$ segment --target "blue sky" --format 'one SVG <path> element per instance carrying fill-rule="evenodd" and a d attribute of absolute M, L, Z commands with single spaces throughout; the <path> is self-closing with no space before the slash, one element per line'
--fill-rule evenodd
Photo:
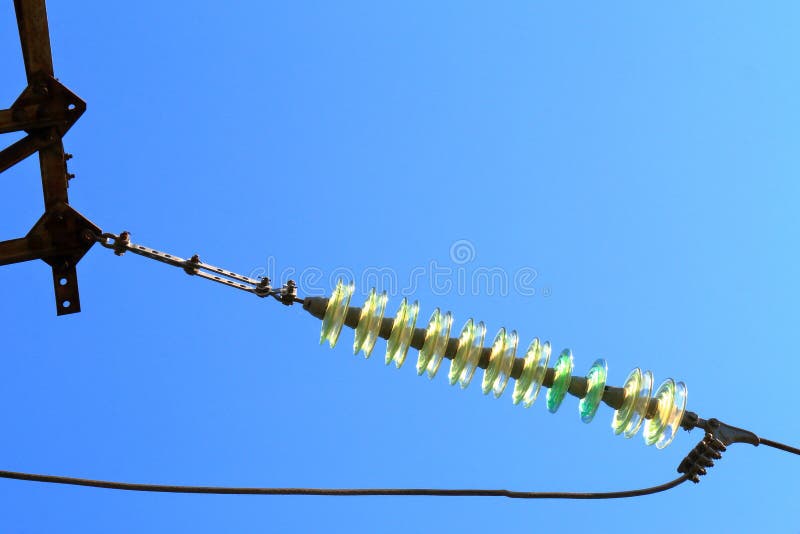
<path fill-rule="evenodd" d="M 56 76 L 89 104 L 86 113 L 64 139 L 72 159 L 71 203 L 106 231 L 130 230 L 136 242 L 245 273 L 291 270 L 308 289 L 330 288 L 337 272 L 354 276 L 359 306 L 369 288 L 359 284 L 370 272 L 390 273 L 392 314 L 406 292 L 420 300 L 422 323 L 436 307 L 453 311 L 457 329 L 470 317 L 486 322 L 491 338 L 500 327 L 516 328 L 525 347 L 535 335 L 574 352 L 576 374 L 584 374 L 597 356 L 608 359 L 610 384 L 619 385 L 635 366 L 688 383 L 689 409 L 788 443 L 800 443 L 795 407 L 798 230 L 800 110 L 798 6 L 792 2 L 671 3 L 668 7 L 628 3 L 309 2 L 145 3 L 48 3 Z M 581 423 L 573 396 L 552 416 L 541 400 L 528 409 L 481 395 L 477 382 L 464 391 L 446 385 L 447 364 L 433 381 L 414 374 L 415 350 L 402 370 L 384 367 L 382 340 L 369 360 L 351 355 L 352 331 L 345 330 L 335 350 L 318 345 L 319 321 L 303 312 L 185 276 L 181 272 L 129 255 L 119 259 L 98 246 L 79 265 L 83 313 L 56 318 L 48 269 L 40 262 L 0 268 L 5 339 L 0 366 L 1 467 L 5 469 L 152 483 L 324 487 L 468 487 L 578 491 L 627 489 L 666 482 L 702 433 L 682 433 L 663 451 L 615 436 L 609 427 L 613 411 L 603 405 L 591 425 Z M 0 481 L 3 529 L 12 532 L 487 532 L 528 532 L 541 527 L 604 530 L 620 525 L 651 531 L 797 531 L 798 458 L 764 447 L 735 445 L 702 482 L 638 500 L 520 502 L 498 499 L 236 497 L 138 494 Z M 2 176 L 2 239 L 23 235 L 42 212 L 37 161 L 32 157 Z M 7 108 L 25 85 L 12 4 L 0 7 L 0 95 Z M 525 287 L 457 287 L 488 269 L 507 275 L 529 272 Z M 450 289 L 434 283 L 434 268 L 449 269 Z M 455 244 L 467 245 L 469 261 L 461 263 L 450 254 Z"/>

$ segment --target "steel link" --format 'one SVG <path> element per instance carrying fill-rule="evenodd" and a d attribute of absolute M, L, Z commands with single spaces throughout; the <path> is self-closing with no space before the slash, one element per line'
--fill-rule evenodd
<path fill-rule="evenodd" d="M 196 276 L 256 295 L 260 297 L 272 296 L 287 304 L 281 296 L 286 294 L 286 290 L 273 290 L 268 278 L 255 279 L 215 266 L 200 261 L 199 256 L 195 255 L 188 259 L 130 242 L 128 231 L 120 234 L 106 233 L 94 236 L 95 240 L 104 247 L 113 250 L 117 255 L 121 255 L 128 251 L 137 255 L 176 267 L 180 268 L 189 275 Z M 294 283 L 290 281 L 288 287 L 295 288 Z M 296 294 L 296 290 L 293 295 L 296 301 Z"/>

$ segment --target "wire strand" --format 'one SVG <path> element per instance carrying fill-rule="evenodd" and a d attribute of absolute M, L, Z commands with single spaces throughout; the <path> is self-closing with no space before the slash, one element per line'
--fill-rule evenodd
<path fill-rule="evenodd" d="M 788 452 L 798 455 L 800 455 L 800 449 L 782 443 L 759 437 L 759 443 L 765 445 Z"/>
<path fill-rule="evenodd" d="M 294 495 L 317 496 L 428 496 L 451 497 L 503 497 L 517 499 L 611 499 L 641 496 L 662 492 L 675 487 L 689 479 L 687 474 L 661 485 L 641 489 L 609 492 L 542 492 L 514 491 L 502 489 L 394 489 L 371 489 L 280 488 L 234 487 L 167 485 L 129 483 L 7 471 L 0 471 L 0 478 L 46 483 L 92 487 L 116 490 L 148 492 L 206 494 L 251 495 Z"/>

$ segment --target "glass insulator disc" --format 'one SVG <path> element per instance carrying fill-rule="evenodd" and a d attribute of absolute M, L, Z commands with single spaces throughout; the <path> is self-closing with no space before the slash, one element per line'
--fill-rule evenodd
<path fill-rule="evenodd" d="M 482 354 L 486 333 L 486 329 L 485 325 L 482 321 L 474 325 L 474 330 L 472 338 L 469 344 L 462 345 L 460 341 L 457 354 L 463 350 L 462 358 L 464 363 L 458 377 L 459 384 L 462 389 L 468 387 L 475 373 Z"/>
<path fill-rule="evenodd" d="M 677 382 L 675 386 L 675 391 L 673 399 L 673 410 L 668 420 L 666 428 L 659 439 L 655 444 L 658 449 L 662 449 L 668 446 L 674 439 L 680 426 L 686 407 L 688 396 L 688 391 L 686 385 L 682 382 Z"/>
<path fill-rule="evenodd" d="M 615 410 L 611 425 L 615 435 L 622 433 L 630 422 L 634 412 L 634 408 L 642 382 L 642 371 L 638 368 L 634 368 L 629 374 L 623 385 L 623 399 L 620 408 Z"/>
<path fill-rule="evenodd" d="M 340 333 L 345 320 L 351 297 L 354 291 L 354 282 L 345 285 L 342 279 L 338 279 L 337 285 L 328 301 L 325 314 L 323 318 L 320 341 L 320 345 L 326 340 L 330 342 L 330 347 L 335 347 Z"/>
<path fill-rule="evenodd" d="M 432 349 L 432 354 L 427 364 L 426 369 L 429 378 L 433 379 L 437 374 L 445 354 L 449 340 L 450 332 L 452 326 L 453 318 L 451 313 L 448 312 L 441 316 L 441 326 Z"/>
<path fill-rule="evenodd" d="M 602 358 L 595 361 L 586 376 L 587 389 L 586 394 L 579 402 L 579 411 L 581 419 L 584 423 L 590 423 L 593 419 L 597 411 L 604 392 L 605 386 L 607 379 L 607 362 Z"/>
<path fill-rule="evenodd" d="M 515 360 L 518 343 L 518 336 L 517 332 L 513 330 L 506 335 L 504 350 L 499 363 L 498 374 L 492 386 L 492 390 L 495 398 L 499 398 L 505 390 L 509 381 Z"/>
<path fill-rule="evenodd" d="M 405 360 L 414 331 L 419 310 L 419 305 L 417 301 L 410 305 L 405 297 L 401 303 L 394 321 L 387 345 L 387 350 L 385 359 L 387 366 L 390 362 L 394 361 L 397 368 L 402 366 Z"/>
<path fill-rule="evenodd" d="M 430 318 L 427 328 L 423 346 L 419 351 L 417 363 L 416 367 L 418 375 L 422 375 L 433 355 L 434 346 L 438 343 L 438 338 L 442 329 L 442 316 L 439 308 L 436 308 Z"/>
<path fill-rule="evenodd" d="M 475 336 L 475 327 L 473 319 L 469 318 L 463 327 L 459 336 L 457 350 L 455 357 L 451 361 L 450 368 L 448 374 L 448 378 L 450 385 L 454 385 L 457 381 L 465 365 L 466 361 L 465 357 L 469 347 L 471 347 Z"/>
<path fill-rule="evenodd" d="M 512 394 L 512 401 L 515 405 L 522 401 L 525 393 L 533 384 L 532 380 L 536 365 L 541 356 L 541 345 L 538 338 L 534 338 L 527 350 L 524 360 L 523 370 L 516 382 Z"/>
<path fill-rule="evenodd" d="M 640 387 L 636 395 L 632 415 L 627 425 L 623 431 L 624 437 L 631 438 L 637 433 L 645 419 L 652 393 L 654 380 L 652 372 L 648 370 L 642 373 L 642 378 Z"/>
<path fill-rule="evenodd" d="M 495 380 L 498 376 L 502 358 L 505 351 L 506 337 L 506 332 L 505 328 L 501 328 L 498 332 L 493 342 L 491 349 L 489 362 L 484 372 L 482 383 L 482 392 L 487 395 L 493 387 Z"/>
<path fill-rule="evenodd" d="M 353 347 L 355 355 L 362 350 L 366 358 L 370 356 L 379 334 L 388 298 L 387 293 L 384 291 L 379 295 L 373 287 L 361 311 L 359 322 L 355 331 L 355 338 Z"/>
<path fill-rule="evenodd" d="M 644 425 L 643 435 L 645 443 L 649 446 L 654 444 L 661 439 L 666 428 L 673 410 L 675 395 L 675 383 L 672 378 L 668 378 L 658 388 L 653 398 L 653 402 L 655 402 L 655 411 L 652 417 L 647 419 Z"/>
<path fill-rule="evenodd" d="M 547 393 L 546 400 L 548 411 L 555 413 L 559 408 L 563 400 L 568 389 L 574 365 L 572 353 L 569 349 L 565 349 L 558 358 L 554 368 L 554 377 L 552 386 Z"/>
<path fill-rule="evenodd" d="M 540 391 L 549 361 L 551 350 L 549 342 L 542 345 L 537 337 L 533 339 L 526 352 L 525 361 L 522 373 L 516 381 L 512 396 L 513 403 L 517 404 L 522 401 L 526 408 L 530 407 L 535 401 Z"/>

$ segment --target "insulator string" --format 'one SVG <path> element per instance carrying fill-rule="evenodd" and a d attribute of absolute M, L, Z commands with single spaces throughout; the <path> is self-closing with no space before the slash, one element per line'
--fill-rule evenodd
<path fill-rule="evenodd" d="M 303 308 L 324 321 L 320 341 L 328 341 L 331 347 L 336 346 L 343 325 L 356 330 L 354 352 L 364 351 L 365 358 L 371 356 L 372 346 L 365 348 L 363 339 L 387 338 L 385 362 L 403 366 L 410 348 L 418 350 L 417 372 L 434 378 L 444 357 L 452 361 L 448 377 L 451 385 L 457 381 L 463 389 L 470 384 L 477 368 L 484 369 L 480 387 L 484 394 L 492 392 L 497 399 L 504 394 L 511 379 L 515 380 L 512 399 L 516 405 L 525 397 L 524 407 L 530 407 L 536 399 L 540 388 L 546 388 L 546 405 L 551 414 L 558 411 L 567 392 L 581 399 L 578 406 L 581 419 L 586 424 L 593 420 L 601 401 L 615 409 L 615 416 L 611 426 L 615 433 L 630 438 L 643 426 L 645 443 L 661 449 L 669 445 L 682 425 L 688 396 L 685 384 L 667 378 L 653 394 L 652 374 L 648 371 L 635 377 L 638 388 L 626 383 L 626 387 L 616 388 L 607 385 L 607 364 L 603 358 L 597 358 L 585 377 L 576 376 L 572 351 L 565 349 L 554 359 L 552 367 L 548 367 L 551 346 L 546 342 L 547 358 L 541 359 L 541 345 L 537 338 L 529 347 L 524 356 L 518 357 L 519 339 L 516 331 L 500 328 L 489 345 L 484 345 L 486 334 L 484 324 L 469 318 L 457 336 L 449 337 L 453 321 L 452 314 L 435 309 L 425 328 L 419 321 L 420 309 L 418 302 L 410 303 L 403 297 L 395 317 L 386 317 L 377 304 L 376 290 L 372 289 L 362 308 L 351 307 L 350 302 L 355 290 L 353 282 L 346 284 L 340 279 L 330 298 L 311 297 L 304 299 Z"/>

